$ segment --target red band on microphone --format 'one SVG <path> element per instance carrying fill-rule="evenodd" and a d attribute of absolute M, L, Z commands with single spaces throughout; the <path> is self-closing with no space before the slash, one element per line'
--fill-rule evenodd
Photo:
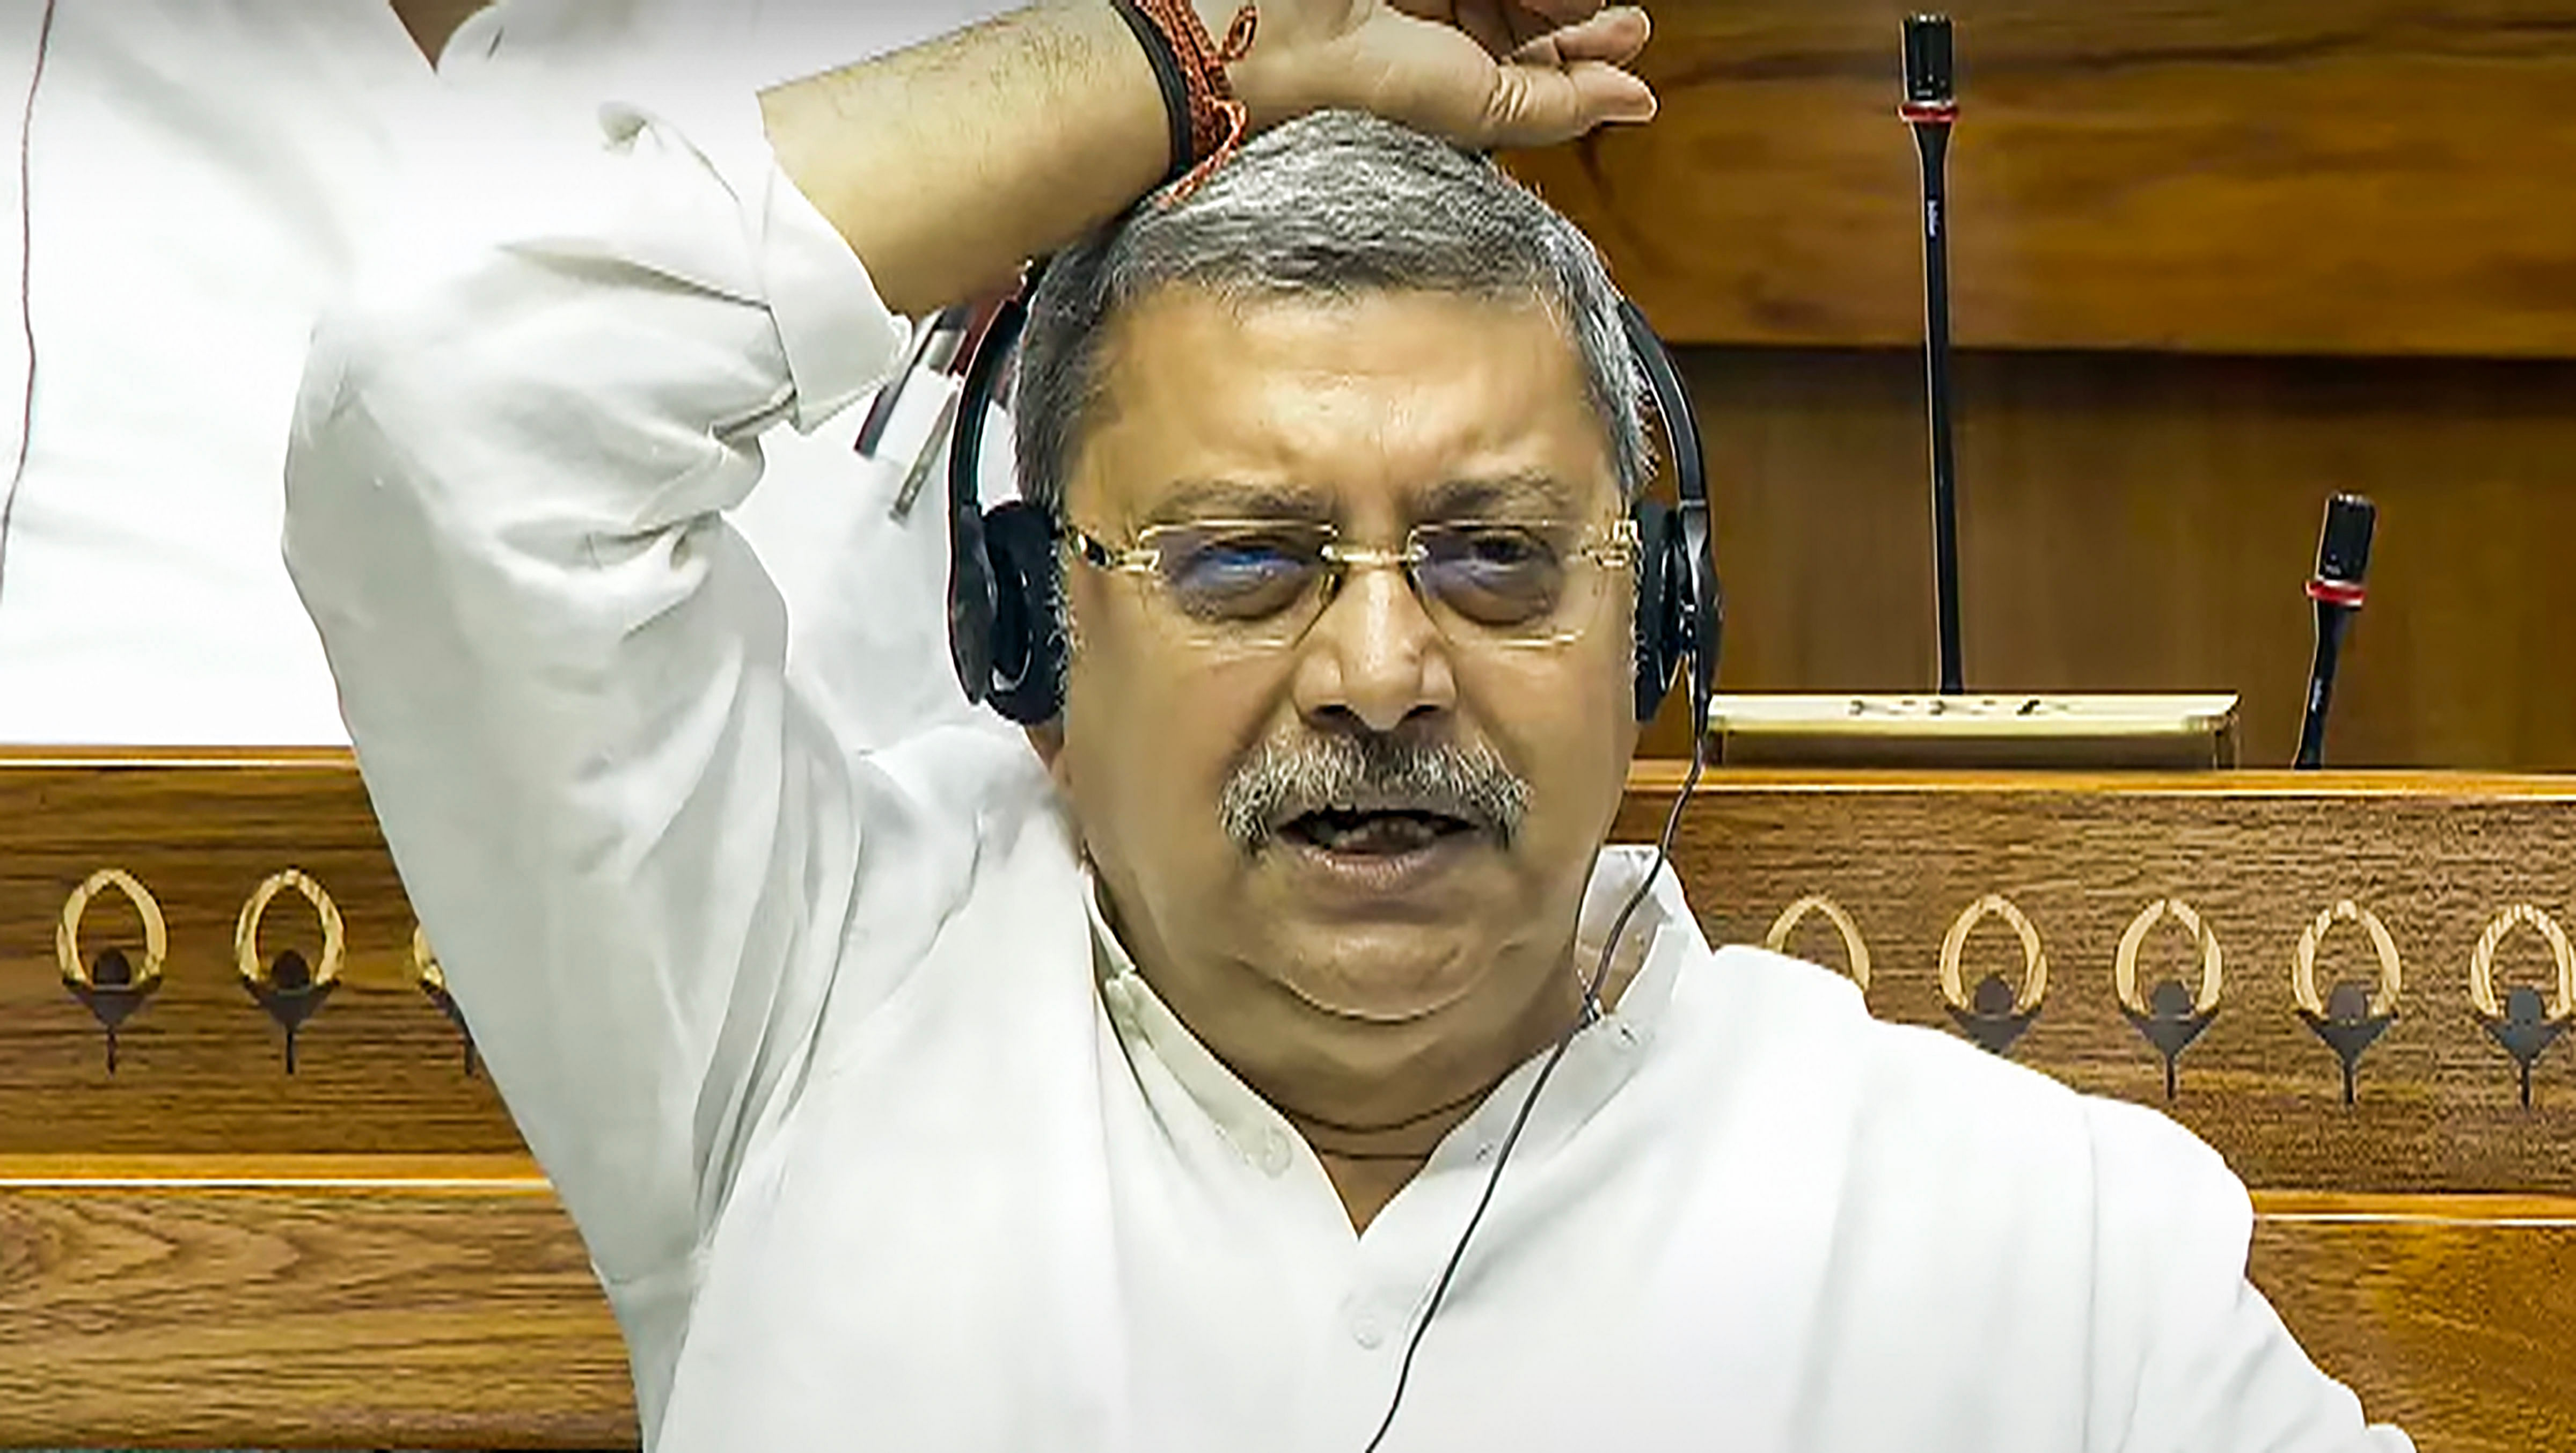
<path fill-rule="evenodd" d="M 2359 609 L 2365 604 L 2366 590 L 2362 585 L 2331 581 L 2321 578 L 2312 578 L 2307 587 L 2307 594 L 2315 602 L 2334 606 Z"/>
<path fill-rule="evenodd" d="M 1946 125 L 1955 123 L 1959 115 L 1959 106 L 1954 102 L 1932 103 L 1908 102 L 1900 106 L 1900 115 L 1907 123 L 1916 125 L 1937 124 Z"/>

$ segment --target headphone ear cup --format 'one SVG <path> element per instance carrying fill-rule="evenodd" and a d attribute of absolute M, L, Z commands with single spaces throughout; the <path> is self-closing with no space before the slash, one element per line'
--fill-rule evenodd
<path fill-rule="evenodd" d="M 1635 711 L 1640 723 L 1652 723 L 1669 693 L 1685 650 L 1682 592 L 1687 570 L 1678 521 L 1673 510 L 1653 500 L 1638 501 L 1631 513 L 1640 537 L 1635 570 L 1636 614 L 1633 630 L 1635 646 Z"/>
<path fill-rule="evenodd" d="M 997 507 L 984 516 L 985 541 L 994 574 L 996 609 L 992 632 L 990 704 L 1007 719 L 1026 726 L 1048 723 L 1061 715 L 1063 677 L 1068 658 L 1063 626 L 1062 579 L 1055 524 L 1044 508 L 1015 500 Z"/>

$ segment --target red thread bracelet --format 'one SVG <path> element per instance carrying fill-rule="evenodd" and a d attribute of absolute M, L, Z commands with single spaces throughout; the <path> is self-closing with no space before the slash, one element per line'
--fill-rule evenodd
<path fill-rule="evenodd" d="M 1258 34 L 1258 4 L 1248 0 L 1237 11 L 1221 44 L 1211 36 L 1189 0 L 1135 0 L 1137 6 L 1171 44 L 1186 83 L 1193 164 L 1189 172 L 1166 193 L 1167 204 L 1184 200 L 1232 157 L 1246 138 L 1250 121 L 1248 110 L 1234 94 L 1226 68 L 1248 56 Z"/>

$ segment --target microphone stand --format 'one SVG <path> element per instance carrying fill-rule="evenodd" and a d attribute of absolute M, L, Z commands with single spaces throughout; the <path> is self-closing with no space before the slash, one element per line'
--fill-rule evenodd
<path fill-rule="evenodd" d="M 1899 113 L 1912 129 L 1922 167 L 1926 277 L 1927 363 L 1931 442 L 1940 693 L 1951 697 L 1964 693 L 1961 641 L 1955 455 L 1952 420 L 1951 341 L 1948 252 L 1949 220 L 1946 193 L 1946 161 L 1949 139 L 1958 114 L 1955 94 L 1952 22 L 1945 16 L 1917 15 L 1904 23 L 1905 101 Z"/>
<path fill-rule="evenodd" d="M 1922 165 L 1926 322 L 1939 684 L 1938 695 L 1767 694 L 1716 698 L 1710 728 L 1718 761 L 1728 766 L 1807 767 L 2158 769 L 2189 772 L 2236 765 L 2238 705 L 2235 695 L 2030 694 L 1967 696 L 1964 679 L 1951 358 L 1952 348 L 1946 160 L 1957 116 L 1952 22 L 1942 15 L 1916 15 L 1903 25 L 1904 90 L 1900 115 L 1912 130 Z"/>
<path fill-rule="evenodd" d="M 2295 766 L 2299 770 L 2316 770 L 2322 766 L 2325 730 L 2343 642 L 2366 599 L 2365 584 L 2376 523 L 2376 507 L 2367 497 L 2336 494 L 2329 502 L 2320 542 L 2317 570 L 2306 587 L 2316 616 L 2316 642 Z"/>

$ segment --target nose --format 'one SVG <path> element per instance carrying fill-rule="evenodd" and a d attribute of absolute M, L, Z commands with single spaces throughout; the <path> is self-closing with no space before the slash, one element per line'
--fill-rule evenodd
<path fill-rule="evenodd" d="M 1440 716 L 1456 708 L 1456 685 L 1446 641 L 1401 568 L 1353 568 L 1308 634 L 1298 664 L 1294 692 L 1300 716 L 1320 726 L 1385 734 L 1420 719 Z"/>

